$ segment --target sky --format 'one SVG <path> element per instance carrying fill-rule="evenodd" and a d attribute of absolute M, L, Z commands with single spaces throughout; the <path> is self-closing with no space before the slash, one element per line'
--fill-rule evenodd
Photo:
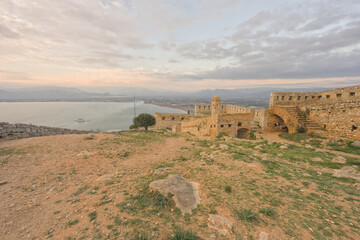
<path fill-rule="evenodd" d="M 341 87 L 360 84 L 360 0 L 174 0 L 0 0 L 0 86 L 56 86 L 97 88 L 98 87 L 138 87 L 161 90 L 190 91 L 220 88 L 226 89 L 267 86 L 282 87 Z"/>

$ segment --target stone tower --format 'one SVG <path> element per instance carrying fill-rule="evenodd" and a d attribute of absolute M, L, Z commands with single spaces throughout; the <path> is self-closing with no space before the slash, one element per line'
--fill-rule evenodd
<path fill-rule="evenodd" d="M 218 135 L 219 119 L 220 114 L 221 110 L 221 101 L 219 96 L 215 96 L 212 98 L 211 109 L 211 121 L 210 132 L 210 136 L 216 137 Z"/>
<path fill-rule="evenodd" d="M 218 118 L 218 117 L 220 114 L 221 105 L 221 101 L 219 96 L 215 96 L 212 98 L 211 111 L 211 116 L 214 120 L 214 118 Z"/>

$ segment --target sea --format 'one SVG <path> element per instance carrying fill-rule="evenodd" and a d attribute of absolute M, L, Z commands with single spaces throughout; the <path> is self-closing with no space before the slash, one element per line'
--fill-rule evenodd
<path fill-rule="evenodd" d="M 114 130 L 127 130 L 132 123 L 134 116 L 134 103 L 114 102 L 0 102 L 0 122 L 19 123 L 31 124 L 44 126 L 65 128 L 81 130 L 103 131 Z M 157 112 L 164 113 L 184 113 L 184 111 L 172 108 L 159 106 L 138 101 L 135 105 L 136 114 L 144 113 L 148 113 L 153 115 Z"/>

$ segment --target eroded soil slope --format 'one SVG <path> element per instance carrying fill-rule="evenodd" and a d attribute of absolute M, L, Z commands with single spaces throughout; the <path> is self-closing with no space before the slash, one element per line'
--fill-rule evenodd
<path fill-rule="evenodd" d="M 81 135 L 72 135 L 45 137 L 0 142 L 0 239 L 172 239 L 176 231 L 192 237 L 198 236 L 204 239 L 259 239 L 260 232 L 269 239 L 357 239 L 360 235 L 359 223 L 360 209 L 359 180 L 333 177 L 334 171 L 345 166 L 353 166 L 358 172 L 359 158 L 346 156 L 344 163 L 332 162 L 336 155 L 297 145 L 263 141 L 241 141 L 237 139 L 214 139 L 200 140 L 190 136 L 182 136 L 161 132 L 134 132 L 118 135 L 95 134 L 94 140 L 87 140 Z M 149 182 L 165 177 L 169 174 L 179 174 L 188 180 L 199 184 L 200 205 L 190 214 L 182 214 L 175 206 L 170 196 L 163 197 L 149 189 Z M 219 215 L 233 223 L 233 229 L 224 236 L 217 230 L 209 227 L 209 214 Z M 167 169 L 161 176 L 155 173 L 159 168 Z"/>

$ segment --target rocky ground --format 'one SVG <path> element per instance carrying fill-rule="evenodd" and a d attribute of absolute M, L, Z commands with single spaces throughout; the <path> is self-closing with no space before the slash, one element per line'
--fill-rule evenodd
<path fill-rule="evenodd" d="M 131 132 L 118 135 L 106 134 L 95 134 L 93 139 L 88 139 L 83 135 L 68 135 L 33 138 L 0 142 L 0 239 L 212 239 L 360 239 L 360 187 L 359 180 L 360 150 L 351 147 L 346 140 L 333 141 L 312 136 L 285 135 L 278 139 L 251 141 L 227 138 L 215 139 L 198 139 L 189 135 L 177 135 L 166 132 Z M 189 210 L 189 206 L 197 207 Z"/>

